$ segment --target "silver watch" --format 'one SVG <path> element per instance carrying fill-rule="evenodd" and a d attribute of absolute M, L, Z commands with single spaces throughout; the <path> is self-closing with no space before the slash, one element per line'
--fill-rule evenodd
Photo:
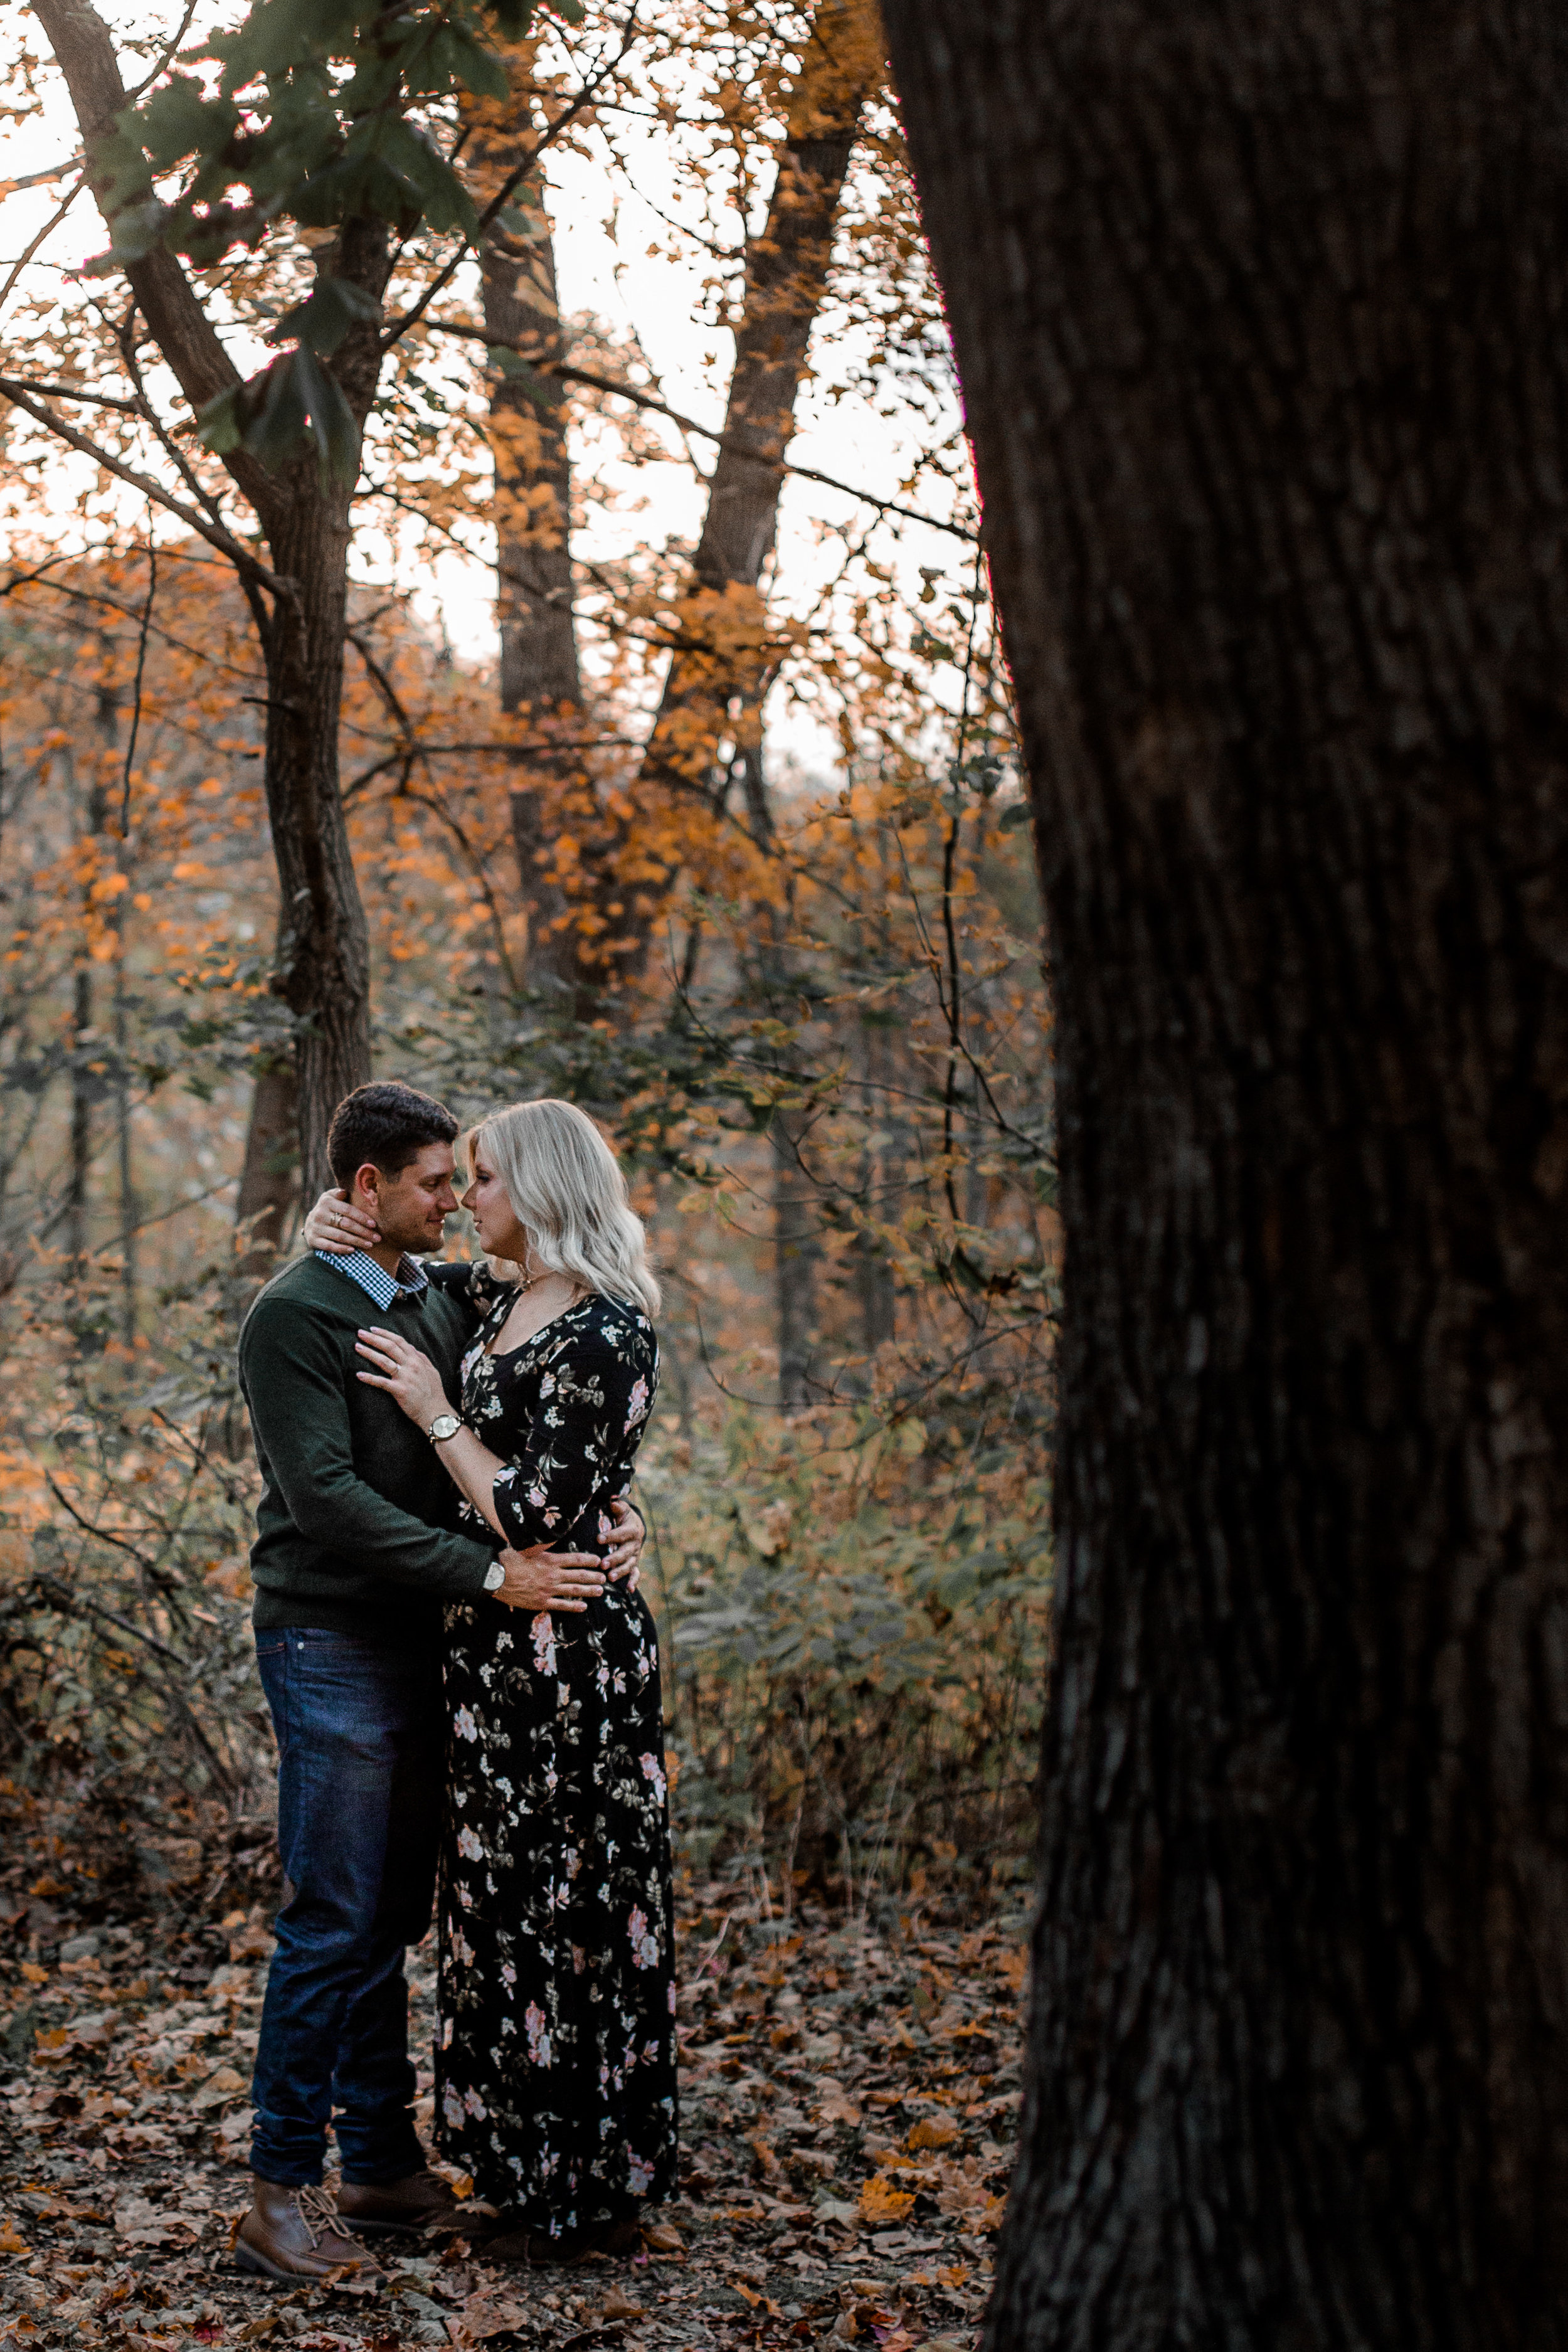
<path fill-rule="evenodd" d="M 483 1588 L 486 1592 L 494 1592 L 500 1590 L 505 1580 L 506 1570 L 499 1559 L 492 1562 L 486 1572 Z"/>
<path fill-rule="evenodd" d="M 428 1427 L 427 1435 L 432 1444 L 440 1444 L 452 1439 L 464 1425 L 460 1415 L 447 1411 L 437 1414 Z"/>

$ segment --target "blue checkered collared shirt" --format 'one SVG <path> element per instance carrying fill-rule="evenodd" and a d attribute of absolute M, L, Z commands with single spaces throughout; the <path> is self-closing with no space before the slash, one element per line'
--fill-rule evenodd
<path fill-rule="evenodd" d="M 430 1286 L 422 1266 L 405 1253 L 401 1257 L 395 1274 L 387 1272 L 370 1255 L 361 1250 L 340 1255 L 319 1249 L 313 1254 L 326 1264 L 347 1276 L 369 1295 L 376 1306 L 384 1311 L 402 1297 L 421 1297 Z"/>

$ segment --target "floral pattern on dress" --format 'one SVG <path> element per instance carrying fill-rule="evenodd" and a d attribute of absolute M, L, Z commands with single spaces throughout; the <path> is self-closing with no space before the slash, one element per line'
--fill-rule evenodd
<path fill-rule="evenodd" d="M 525 1617 L 487 1599 L 447 1608 L 448 1804 L 442 1862 L 436 2136 L 443 2156 L 472 2175 L 477 2194 L 551 2236 L 632 2216 L 642 2204 L 674 2193 L 678 2157 L 673 1915 L 658 1640 L 647 1605 L 616 1584 L 582 1613 Z M 486 1352 L 516 1298 L 476 1266 L 471 1290 L 483 1319 L 463 1365 L 463 1412 L 509 1467 L 496 1478 L 495 1507 L 512 1543 L 596 1551 L 605 1538 L 610 1502 L 626 1492 L 657 1388 L 658 1350 L 650 1323 L 632 1306 L 595 1295 L 500 1356 Z"/>

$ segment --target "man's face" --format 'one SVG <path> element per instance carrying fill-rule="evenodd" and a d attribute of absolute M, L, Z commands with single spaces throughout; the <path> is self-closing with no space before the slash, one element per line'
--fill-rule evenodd
<path fill-rule="evenodd" d="M 444 1142 L 424 1145 L 415 1159 L 392 1177 L 367 1162 L 355 1174 L 353 1195 L 376 1217 L 384 1245 L 403 1251 L 426 1254 L 440 1249 L 446 1220 L 458 1207 L 452 1182 L 455 1163 L 451 1147 Z"/>

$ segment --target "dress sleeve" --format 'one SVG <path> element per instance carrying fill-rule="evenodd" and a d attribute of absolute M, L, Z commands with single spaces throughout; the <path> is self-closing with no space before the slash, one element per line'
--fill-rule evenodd
<path fill-rule="evenodd" d="M 626 1461 L 651 1410 L 657 1360 L 651 1328 L 639 1318 L 635 1324 L 591 1325 L 573 1337 L 548 1366 L 540 1382 L 538 1410 L 508 1464 L 494 1478 L 495 1513 L 510 1544 L 521 1549 L 535 1544 L 557 1542 L 595 1506 L 605 1507 L 626 1486 Z"/>
<path fill-rule="evenodd" d="M 424 1270 L 431 1284 L 451 1297 L 465 1297 L 479 1318 L 489 1309 L 504 1287 L 483 1260 L 424 1260 Z"/>

